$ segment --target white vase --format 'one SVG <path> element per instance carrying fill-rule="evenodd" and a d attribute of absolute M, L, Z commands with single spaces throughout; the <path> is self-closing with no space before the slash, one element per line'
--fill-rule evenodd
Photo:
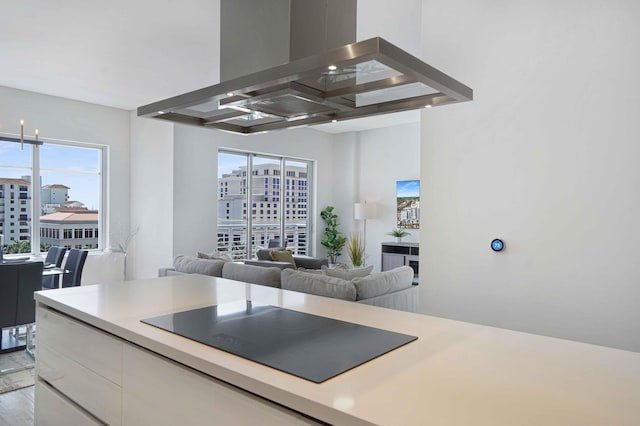
<path fill-rule="evenodd" d="M 396 241 L 397 243 L 401 243 L 402 241 L 402 237 L 396 237 Z"/>

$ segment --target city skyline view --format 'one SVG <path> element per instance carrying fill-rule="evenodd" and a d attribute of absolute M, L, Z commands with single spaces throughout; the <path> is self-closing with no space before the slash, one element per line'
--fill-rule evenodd
<path fill-rule="evenodd" d="M 96 149 L 46 143 L 38 147 L 40 154 L 40 171 L 42 186 L 56 184 L 61 184 L 69 187 L 69 200 L 82 202 L 88 209 L 95 210 L 99 209 L 100 189 L 100 150 Z M 22 151 L 18 143 L 0 141 L 0 178 L 21 178 L 25 176 L 31 176 L 32 148 L 31 144 L 25 144 Z"/>

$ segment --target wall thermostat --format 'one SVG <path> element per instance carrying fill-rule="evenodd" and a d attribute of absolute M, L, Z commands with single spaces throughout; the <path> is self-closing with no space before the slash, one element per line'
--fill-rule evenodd
<path fill-rule="evenodd" d="M 493 251 L 499 252 L 503 250 L 504 248 L 504 244 L 502 240 L 498 239 L 494 239 L 491 243 L 491 247 Z"/>

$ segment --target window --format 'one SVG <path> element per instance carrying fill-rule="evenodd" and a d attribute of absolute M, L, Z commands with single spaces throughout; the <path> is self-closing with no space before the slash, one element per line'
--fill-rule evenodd
<path fill-rule="evenodd" d="M 0 203 L 0 217 L 6 215 L 15 204 L 20 204 L 19 213 L 14 216 L 20 222 L 8 222 L 0 223 L 0 234 L 13 235 L 6 238 L 5 253 L 39 253 L 46 250 L 52 245 L 64 246 L 69 244 L 58 237 L 70 238 L 74 237 L 73 229 L 80 229 L 75 234 L 75 238 L 82 238 L 86 224 L 99 229 L 103 226 L 102 221 L 102 199 L 104 180 L 103 166 L 106 147 L 79 143 L 60 143 L 46 142 L 38 146 L 27 143 L 20 150 L 20 145 L 9 139 L 0 137 L 0 198 L 7 201 Z M 103 243 L 98 240 L 97 233 L 87 239 L 86 246 L 101 248 Z M 65 221 L 72 219 L 68 216 L 52 215 L 61 209 L 73 214 L 73 226 L 65 228 Z"/>
<path fill-rule="evenodd" d="M 235 259 L 250 258 L 255 254 L 258 243 L 264 245 L 266 241 L 281 235 L 292 235 L 288 245 L 296 254 L 310 254 L 310 240 L 307 235 L 310 220 L 313 216 L 309 203 L 300 207 L 301 213 L 294 218 L 285 215 L 285 205 L 280 202 L 281 178 L 278 176 L 290 176 L 285 181 L 289 188 L 297 183 L 297 179 L 292 181 L 291 177 L 299 176 L 304 185 L 298 185 L 306 195 L 312 186 L 304 176 L 314 176 L 311 172 L 313 165 L 311 161 L 302 160 L 276 156 L 234 151 L 220 150 L 218 154 L 218 189 L 226 187 L 227 184 L 244 176 L 277 176 L 272 178 L 260 177 L 246 182 L 246 191 L 241 194 L 226 194 L 222 191 L 218 191 L 218 250 L 229 252 Z M 251 215 L 247 215 L 242 209 L 232 210 L 233 214 L 227 215 L 224 207 L 227 203 L 239 206 L 251 203 Z"/>

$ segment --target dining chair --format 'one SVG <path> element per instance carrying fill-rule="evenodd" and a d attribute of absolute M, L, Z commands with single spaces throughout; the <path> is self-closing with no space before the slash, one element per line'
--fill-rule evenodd
<path fill-rule="evenodd" d="M 89 251 L 77 249 L 70 249 L 64 268 L 69 272 L 64 274 L 62 280 L 62 287 L 80 286 L 82 273 L 85 261 Z"/>
<path fill-rule="evenodd" d="M 41 289 L 41 283 L 43 267 L 43 262 L 26 262 L 17 264 L 7 265 L 0 266 L 0 328 L 8 327 L 12 327 L 16 330 L 15 337 L 17 340 L 18 336 L 17 329 L 21 326 L 26 326 L 26 348 L 28 353 L 33 355 L 32 346 L 33 326 L 35 322 L 35 309 L 34 292 Z M 0 346 L 2 337 L 0 337 Z"/>
<path fill-rule="evenodd" d="M 48 251 L 45 260 L 45 265 L 53 264 L 57 267 L 61 267 L 67 248 L 63 247 L 51 246 Z M 46 276 L 42 278 L 42 289 L 49 289 L 57 287 L 58 276 Z"/>
<path fill-rule="evenodd" d="M 26 325 L 26 349 L 29 354 L 33 356 L 33 333 L 36 317 L 36 307 L 34 297 L 34 292 L 41 289 L 43 266 L 43 262 L 28 262 L 17 265 L 18 269 L 18 288 L 16 306 L 17 304 L 15 323 L 16 326 Z"/>
<path fill-rule="evenodd" d="M 284 244 L 282 244 L 280 238 L 273 238 L 275 239 L 270 239 L 268 242 L 268 248 L 286 248 L 287 242 L 285 239 Z"/>
<path fill-rule="evenodd" d="M 15 321 L 17 308 L 18 286 L 18 270 L 17 265 L 0 265 L 0 349 L 4 349 L 6 342 L 2 342 L 3 332 L 2 334 L 2 329 L 6 327 L 11 327 L 15 326 Z"/>

